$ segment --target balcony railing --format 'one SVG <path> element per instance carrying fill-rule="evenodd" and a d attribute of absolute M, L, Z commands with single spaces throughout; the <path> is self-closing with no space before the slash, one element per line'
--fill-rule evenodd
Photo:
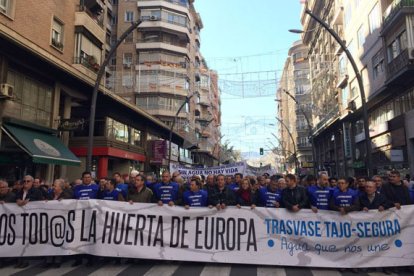
<path fill-rule="evenodd" d="M 163 18 L 161 15 L 161 17 L 157 16 L 141 16 L 141 20 L 144 21 L 160 21 L 164 22 L 178 26 L 183 27 L 189 29 L 189 24 L 187 23 L 182 23 L 175 21 Z"/>
<path fill-rule="evenodd" d="M 186 0 L 141 0 L 141 2 L 143 2 L 148 1 L 146 2 L 155 1 L 162 1 L 174 4 L 181 6 L 186 7 L 188 8 L 189 6 L 188 5 L 188 1 Z"/>
<path fill-rule="evenodd" d="M 100 65 L 97 61 L 96 57 L 90 55 L 88 56 L 83 56 L 75 57 L 73 63 L 76 64 L 81 64 L 91 70 L 95 72 L 99 71 Z"/>
<path fill-rule="evenodd" d="M 407 66 L 409 60 L 408 49 L 404 49 L 397 57 L 387 64 L 387 72 L 388 78 L 395 76 L 401 69 Z"/>
<path fill-rule="evenodd" d="M 185 43 L 171 42 L 171 40 L 165 39 L 159 38 L 161 39 L 153 39 L 149 40 L 147 39 L 143 39 L 136 41 L 139 43 L 165 43 L 174 46 L 185 48 L 188 50 L 188 43 Z"/>
<path fill-rule="evenodd" d="M 403 8 L 406 7 L 414 7 L 414 0 L 394 0 L 389 6 L 386 10 L 383 15 L 384 21 L 384 25 L 390 20 L 394 17 L 395 14 Z"/>
<path fill-rule="evenodd" d="M 104 19 L 103 14 L 94 13 L 87 8 L 86 6 L 82 5 L 78 5 L 77 7 L 77 11 L 80 12 L 84 12 L 90 16 L 100 27 L 103 27 L 103 23 Z"/>

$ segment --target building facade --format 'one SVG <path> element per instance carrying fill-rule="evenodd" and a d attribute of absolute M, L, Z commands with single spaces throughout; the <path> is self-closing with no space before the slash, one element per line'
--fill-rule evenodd
<path fill-rule="evenodd" d="M 292 172 L 298 170 L 298 174 L 304 174 L 311 173 L 313 168 L 312 147 L 309 139 L 312 128 L 310 126 L 312 118 L 312 97 L 310 92 L 309 75 L 308 48 L 300 41 L 296 41 L 288 51 L 289 58 L 287 58 L 278 91 L 277 98 L 279 109 L 278 115 L 284 124 L 279 125 L 279 131 L 281 139 L 284 143 L 281 150 L 288 156 L 287 160 L 287 169 Z M 288 132 L 284 125 L 290 128 Z M 290 136 L 289 131 L 292 134 L 293 142 Z"/>
<path fill-rule="evenodd" d="M 202 65 L 203 61 L 200 51 L 200 30 L 204 27 L 201 18 L 194 8 L 193 1 L 183 0 L 166 1 L 162 0 L 144 0 L 140 1 L 115 1 L 114 6 L 115 14 L 112 26 L 117 32 L 111 36 L 114 42 L 130 25 L 132 21 L 142 20 L 137 30 L 127 37 L 117 51 L 116 55 L 111 62 L 112 76 L 108 79 L 108 83 L 115 93 L 153 115 L 169 126 L 174 125 L 174 130 L 181 134 L 187 141 L 191 148 L 209 152 L 212 158 L 213 146 L 218 136 L 215 132 L 209 132 L 209 137 L 206 137 L 207 130 L 199 131 L 207 125 L 200 126 L 200 122 L 205 124 L 207 112 L 203 111 L 205 104 L 211 104 L 213 109 L 212 102 L 205 102 L 208 96 L 204 91 L 206 85 L 210 90 L 210 70 Z M 212 125 L 218 126 L 217 118 Z M 205 162 L 200 159 L 195 163 Z M 178 112 L 181 105 L 185 106 Z M 196 159 L 198 154 L 193 155 Z"/>
<path fill-rule="evenodd" d="M 356 63 L 359 73 L 362 77 L 368 112 L 368 120 L 372 154 L 372 168 L 374 174 L 386 174 L 389 170 L 398 169 L 404 174 L 413 170 L 413 138 L 409 127 L 412 122 L 413 99 L 411 78 L 407 76 L 411 73 L 410 51 L 413 38 L 411 20 L 414 6 L 411 1 L 380 1 L 376 0 L 358 1 L 327 0 L 323 1 L 308 1 L 308 8 L 327 23 L 340 37 L 345 43 Z M 332 175 L 368 175 L 367 155 L 361 99 L 359 86 L 353 69 L 345 54 L 330 34 L 303 12 L 302 21 L 304 33 L 302 37 L 303 41 L 309 48 L 312 95 L 315 113 L 313 117 L 315 146 L 317 146 L 317 159 L 320 170 L 327 171 Z"/>
<path fill-rule="evenodd" d="M 78 178 L 85 167 L 90 101 L 97 74 L 106 53 L 110 50 L 111 24 L 113 9 L 112 1 L 92 0 L 48 1 L 26 1 L 4 0 L 0 6 L 0 81 L 1 85 L 0 106 L 0 177 L 13 181 L 28 173 L 49 181 L 59 177 Z M 106 176 L 116 170 L 128 172 L 133 168 L 150 171 L 149 161 L 153 154 L 148 141 L 158 139 L 168 139 L 169 127 L 154 117 L 105 89 L 103 80 L 99 93 L 94 134 L 93 161 L 93 173 L 100 177 Z M 182 147 L 185 139 L 174 132 L 172 137 L 174 143 Z M 107 69 L 105 79 L 109 78 L 111 71 Z"/>

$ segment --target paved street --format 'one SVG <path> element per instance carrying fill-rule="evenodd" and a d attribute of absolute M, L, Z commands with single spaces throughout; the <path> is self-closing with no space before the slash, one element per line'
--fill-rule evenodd
<path fill-rule="evenodd" d="M 350 271 L 341 272 L 335 269 L 309 268 L 276 267 L 264 266 L 242 265 L 213 264 L 205 263 L 175 262 L 146 261 L 142 260 L 132 264 L 124 264 L 118 265 L 105 261 L 100 262 L 96 265 L 91 267 L 84 266 L 75 267 L 71 267 L 72 261 L 64 262 L 60 268 L 43 268 L 41 260 L 31 260 L 29 267 L 22 269 L 16 269 L 11 265 L 0 269 L 0 275 L 4 276 L 9 275 L 19 276 L 32 275 L 50 276 L 61 275 L 71 276 L 88 275 L 96 276 L 103 275 L 107 276 L 114 275 L 124 276 L 133 275 L 155 275 L 159 276 L 180 275 L 190 276 L 195 275 L 210 276 L 208 275 L 221 276 L 250 276 L 254 275 L 261 276 L 268 276 L 272 275 L 283 276 L 320 276 L 361 275 L 380 276 L 385 274 L 372 269 L 367 272 L 355 274 Z M 406 270 L 390 275 L 414 275 Z"/>

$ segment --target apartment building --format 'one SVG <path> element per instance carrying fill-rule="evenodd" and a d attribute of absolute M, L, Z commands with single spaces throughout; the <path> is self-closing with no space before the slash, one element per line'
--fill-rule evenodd
<path fill-rule="evenodd" d="M 409 54 L 411 47 L 412 35 L 410 22 L 413 11 L 413 1 L 380 1 L 376 0 L 358 1 L 333 0 L 328 1 L 308 1 L 308 8 L 327 23 L 343 40 L 355 61 L 362 78 L 367 102 L 369 130 L 370 135 L 374 173 L 385 174 L 392 169 L 397 169 L 406 174 L 413 166 L 413 137 L 409 127 L 412 122 L 413 99 L 411 77 L 411 60 Z M 353 68 L 345 54 L 329 33 L 303 12 L 301 17 L 304 33 L 302 37 L 303 41 L 309 48 L 311 72 L 311 84 L 315 110 L 313 118 L 315 143 L 317 147 L 317 160 L 319 164 L 319 170 L 325 170 L 334 175 L 367 175 L 367 154 L 360 91 Z"/>
<path fill-rule="evenodd" d="M 277 100 L 279 109 L 278 112 L 279 119 L 284 123 L 279 123 L 279 131 L 281 139 L 284 143 L 281 146 L 282 154 L 288 157 L 286 160 L 287 166 L 287 170 L 291 172 L 298 170 L 298 174 L 303 174 L 312 173 L 313 166 L 312 149 L 309 137 L 311 129 L 308 124 L 312 119 L 312 96 L 309 81 L 309 75 L 308 48 L 299 41 L 295 41 L 288 52 L 289 56 L 286 61 L 277 93 Z M 295 161 L 295 154 L 297 159 Z"/>
<path fill-rule="evenodd" d="M 113 8 L 111 1 L 88 0 L 49 1 L 43 0 L 31 1 L 2 0 L 0 4 L 0 81 L 1 85 L 0 104 L 0 177 L 13 181 L 28 173 L 49 181 L 59 177 L 78 178 L 85 167 L 88 130 L 88 123 L 91 93 L 97 77 L 97 73 L 106 54 L 111 47 L 107 44 L 112 32 Z M 98 98 L 95 126 L 93 156 L 93 173 L 100 177 L 117 170 L 127 172 L 133 168 L 145 170 L 152 153 L 146 146 L 148 141 L 152 137 L 159 139 L 168 139 L 169 127 L 139 108 L 112 94 L 102 84 Z M 182 146 L 183 138 L 173 132 L 173 142 Z M 106 79 L 110 76 L 111 71 L 107 70 Z"/>
<path fill-rule="evenodd" d="M 182 0 L 137 0 L 133 1 L 116 1 L 116 14 L 113 26 L 117 33 L 118 37 L 128 28 L 132 21 L 142 20 L 137 30 L 130 35 L 118 49 L 116 56 L 111 63 L 113 72 L 108 82 L 114 92 L 130 102 L 145 110 L 169 126 L 174 125 L 174 129 L 186 139 L 188 148 L 183 150 L 180 154 L 187 160 L 191 153 L 187 149 L 198 149 L 208 152 L 211 156 L 218 136 L 216 132 L 210 132 L 207 136 L 206 124 L 211 118 L 207 115 L 206 104 L 212 109 L 218 108 L 211 100 L 204 90 L 207 86 L 210 92 L 210 84 L 214 84 L 210 79 L 211 74 L 208 68 L 202 68 L 203 60 L 200 51 L 200 30 L 204 27 L 201 18 L 193 6 L 194 1 Z M 208 125 L 217 126 L 219 119 L 215 118 L 215 122 Z M 196 162 L 207 163 L 200 159 Z M 217 85 L 212 89 L 217 91 Z M 178 159 L 173 161 L 178 163 Z"/>

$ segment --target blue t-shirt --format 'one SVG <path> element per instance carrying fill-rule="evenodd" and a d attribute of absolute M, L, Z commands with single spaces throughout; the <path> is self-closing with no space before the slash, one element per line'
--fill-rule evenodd
<path fill-rule="evenodd" d="M 125 183 L 120 183 L 116 185 L 116 190 L 122 193 L 123 197 L 126 198 L 128 193 L 129 185 Z"/>
<path fill-rule="evenodd" d="M 414 203 L 414 188 L 410 188 L 412 189 L 409 189 L 410 199 L 411 197 L 411 202 Z"/>
<path fill-rule="evenodd" d="M 83 200 L 92 199 L 97 199 L 98 195 L 99 186 L 96 184 L 93 183 L 89 185 L 85 185 L 83 184 L 75 186 L 74 193 L 74 198 L 77 199 Z"/>
<path fill-rule="evenodd" d="M 233 183 L 229 185 L 229 188 L 234 192 L 235 192 L 241 188 L 239 187 L 238 183 Z"/>
<path fill-rule="evenodd" d="M 357 197 L 357 193 L 353 190 L 349 189 L 347 191 L 343 192 L 342 193 L 339 189 L 335 189 L 332 195 L 333 199 L 334 197 L 335 204 L 336 206 L 343 207 L 347 207 L 351 206 Z"/>
<path fill-rule="evenodd" d="M 282 190 L 278 189 L 274 192 L 270 191 L 267 187 L 262 187 L 261 189 L 260 187 L 259 194 L 260 206 L 267 207 L 271 207 L 275 208 L 275 202 L 277 202 L 281 203 L 282 199 Z"/>
<path fill-rule="evenodd" d="M 179 191 L 179 187 L 177 183 L 173 182 L 171 182 L 167 184 L 163 183 L 158 183 L 154 185 L 153 190 L 154 193 L 157 200 L 162 202 L 166 204 L 170 202 L 171 201 L 176 202 L 178 198 Z"/>
<path fill-rule="evenodd" d="M 189 190 L 188 190 L 184 192 L 183 197 L 184 205 L 188 205 L 194 207 L 203 207 L 207 206 L 207 202 L 208 196 L 207 191 L 203 190 L 199 190 L 198 192 L 193 192 Z"/>
<path fill-rule="evenodd" d="M 111 191 L 113 192 L 111 192 L 107 190 L 106 190 L 102 193 L 102 197 L 101 199 L 105 200 L 109 200 L 118 201 L 118 199 L 119 193 L 123 193 L 122 192 L 115 189 L 113 190 Z"/>
<path fill-rule="evenodd" d="M 332 195 L 332 191 L 329 187 L 323 188 L 316 185 L 314 185 L 308 187 L 308 192 L 310 203 L 310 205 L 319 209 L 324 210 L 328 210 L 329 208 L 329 202 Z"/>

